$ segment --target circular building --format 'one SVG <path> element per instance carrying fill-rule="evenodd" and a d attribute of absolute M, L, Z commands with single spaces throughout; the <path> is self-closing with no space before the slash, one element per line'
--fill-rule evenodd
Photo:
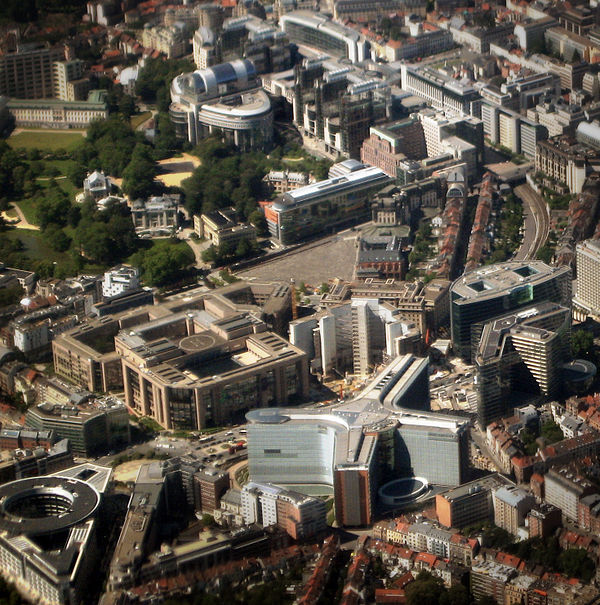
<path fill-rule="evenodd" d="M 589 390 L 595 378 L 597 371 L 596 367 L 591 361 L 580 359 L 576 359 L 562 365 L 562 372 L 565 388 L 569 393 L 582 394 Z"/>
<path fill-rule="evenodd" d="M 86 520 L 94 514 L 100 504 L 100 494 L 96 489 L 87 483 L 78 479 L 53 476 L 44 476 L 19 480 L 0 486 L 0 530 L 5 530 L 14 535 L 38 536 L 59 533 Z"/>
<path fill-rule="evenodd" d="M 417 500 L 429 491 L 429 485 L 427 479 L 420 477 L 408 477 L 400 479 L 394 480 L 384 485 L 379 489 L 378 494 L 381 503 L 386 506 L 395 506 L 408 504 Z"/>

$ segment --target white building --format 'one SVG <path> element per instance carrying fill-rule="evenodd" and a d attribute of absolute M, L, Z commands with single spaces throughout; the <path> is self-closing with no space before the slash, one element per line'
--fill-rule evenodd
<path fill-rule="evenodd" d="M 137 268 L 125 265 L 119 265 L 105 272 L 102 283 L 102 294 L 105 299 L 112 298 L 129 291 L 138 289 L 140 285 L 139 276 L 139 271 Z"/>

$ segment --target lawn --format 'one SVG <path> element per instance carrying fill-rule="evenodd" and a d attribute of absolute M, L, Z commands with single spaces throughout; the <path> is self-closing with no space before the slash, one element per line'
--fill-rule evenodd
<path fill-rule="evenodd" d="M 69 262 L 70 258 L 68 254 L 54 251 L 45 243 L 40 232 L 30 230 L 16 229 L 9 229 L 3 232 L 2 237 L 13 239 L 20 239 L 24 247 L 23 253 L 32 261 L 36 261 L 45 260 L 59 264 Z"/>
<path fill-rule="evenodd" d="M 137 115 L 131 116 L 130 121 L 131 126 L 133 130 L 134 130 L 147 120 L 152 116 L 152 112 L 148 111 Z"/>
<path fill-rule="evenodd" d="M 84 131 L 71 131 L 65 132 L 59 131 L 37 130 L 23 131 L 8 138 L 7 141 L 10 146 L 16 149 L 20 148 L 29 149 L 36 148 L 42 150 L 55 151 L 61 149 L 71 151 L 79 145 L 84 135 Z"/>
<path fill-rule="evenodd" d="M 38 224 L 37 223 L 36 210 L 36 201 L 32 198 L 24 198 L 15 202 L 21 210 L 25 216 L 28 222 L 34 225 Z"/>

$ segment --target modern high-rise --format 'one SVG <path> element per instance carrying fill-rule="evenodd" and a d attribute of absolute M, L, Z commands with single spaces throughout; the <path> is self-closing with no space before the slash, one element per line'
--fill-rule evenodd
<path fill-rule="evenodd" d="M 477 369 L 476 387 L 478 400 L 477 409 L 477 418 L 482 429 L 508 411 L 507 404 L 510 400 L 510 394 L 516 391 L 554 397 L 560 393 L 562 366 L 570 358 L 571 309 L 554 303 L 539 303 L 541 304 L 495 318 L 484 325 L 474 361 Z"/>
<path fill-rule="evenodd" d="M 484 325 L 487 321 L 516 310 L 543 302 L 553 302 L 571 308 L 571 272 L 569 267 L 551 267 L 540 261 L 512 261 L 483 267 L 460 277 L 452 284 L 450 294 L 450 308 L 452 345 L 455 353 L 464 359 L 469 360 L 474 357 Z"/>
<path fill-rule="evenodd" d="M 577 244 L 576 250 L 577 284 L 574 301 L 577 305 L 582 307 L 591 314 L 596 315 L 600 314 L 600 240 L 587 240 Z"/>
<path fill-rule="evenodd" d="M 20 44 L 16 51 L 0 54 L 0 95 L 15 98 L 29 99 L 50 98 L 54 97 L 54 73 L 53 68 L 54 62 L 64 60 L 64 52 L 62 48 L 45 46 L 33 44 Z"/>

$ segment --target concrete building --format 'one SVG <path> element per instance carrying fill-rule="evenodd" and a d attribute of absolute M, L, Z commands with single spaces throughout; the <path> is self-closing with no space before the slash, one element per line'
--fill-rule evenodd
<path fill-rule="evenodd" d="M 524 526 L 526 516 L 536 502 L 534 496 L 519 488 L 515 487 L 502 487 L 493 492 L 494 516 L 494 524 L 504 529 L 513 535 L 517 535 L 520 527 Z"/>
<path fill-rule="evenodd" d="M 518 41 L 520 48 L 526 51 L 531 51 L 533 46 L 543 43 L 545 30 L 555 26 L 557 22 L 555 18 L 551 16 L 547 16 L 541 19 L 528 19 L 522 22 L 515 24 L 513 32 Z"/>
<path fill-rule="evenodd" d="M 577 305 L 581 306 L 593 315 L 600 315 L 600 292 L 598 285 L 600 278 L 600 241 L 596 240 L 587 240 L 577 244 L 576 251 L 577 277 L 577 285 L 574 299 Z"/>
<path fill-rule="evenodd" d="M 246 525 L 257 523 L 265 527 L 275 525 L 283 529 L 294 539 L 302 539 L 311 537 L 325 531 L 327 527 L 327 512 L 325 502 L 321 499 L 278 487 L 274 485 L 249 482 L 241 489 L 242 516 Z"/>
<path fill-rule="evenodd" d="M 547 503 L 555 506 L 561 510 L 564 517 L 571 521 L 577 521 L 578 517 L 578 504 L 581 498 L 590 494 L 595 491 L 593 484 L 573 470 L 568 467 L 551 468 L 544 476 L 545 490 L 545 500 Z"/>
<path fill-rule="evenodd" d="M 233 251 L 239 245 L 240 241 L 245 240 L 251 242 L 256 240 L 256 228 L 252 225 L 237 222 L 237 211 L 232 207 L 228 207 L 199 215 L 194 215 L 194 231 L 200 238 L 204 238 L 210 241 L 214 246 L 218 247 L 225 242 L 231 245 Z"/>
<path fill-rule="evenodd" d="M 291 41 L 301 45 L 306 45 L 334 55 L 340 58 L 345 58 L 354 63 L 370 58 L 368 41 L 353 29 L 331 20 L 321 14 L 305 11 L 293 11 L 282 16 L 280 20 L 280 27 L 288 36 Z"/>
<path fill-rule="evenodd" d="M 130 442 L 129 418 L 127 408 L 117 399 L 107 398 L 78 405 L 63 405 L 48 403 L 43 403 L 29 409 L 26 415 L 26 425 L 37 430 L 51 430 L 61 439 L 69 439 L 73 452 L 79 455 L 87 457 L 124 445 Z"/>
<path fill-rule="evenodd" d="M 110 177 L 105 175 L 104 172 L 96 170 L 95 172 L 89 173 L 83 182 L 84 195 L 88 195 L 97 200 L 107 197 L 113 193 L 115 189 L 115 186 Z"/>
<path fill-rule="evenodd" d="M 194 504 L 196 509 L 212 515 L 215 509 L 220 509 L 221 497 L 226 493 L 230 486 L 230 480 L 229 473 L 212 468 L 206 468 L 193 473 L 193 482 L 196 493 L 194 499 Z"/>
<path fill-rule="evenodd" d="M 54 82 L 54 96 L 58 99 L 66 101 L 81 101 L 87 99 L 90 86 L 89 79 L 83 79 L 84 69 L 84 62 L 80 60 L 76 59 L 69 61 L 57 61 L 53 64 Z"/>
<path fill-rule="evenodd" d="M 493 498 L 492 493 L 503 486 L 513 485 L 497 473 L 451 489 L 436 495 L 436 513 L 440 523 L 446 527 L 454 527 L 459 528 L 485 521 L 493 520 L 494 515 Z"/>
<path fill-rule="evenodd" d="M 315 179 L 307 173 L 299 172 L 292 172 L 287 170 L 283 171 L 277 171 L 271 170 L 262 180 L 276 193 L 280 194 L 303 187 L 315 182 Z"/>
<path fill-rule="evenodd" d="M 402 360 L 396 360 L 383 370 L 357 398 L 344 405 L 328 410 L 281 408 L 253 411 L 248 414 L 248 453 L 251 480 L 292 486 L 296 484 L 316 484 L 321 490 L 328 486 L 334 493 L 337 520 L 341 525 L 358 526 L 368 524 L 374 512 L 378 485 L 389 476 L 417 476 L 426 478 L 430 483 L 457 485 L 464 480 L 466 454 L 465 423 L 456 418 L 398 408 L 396 404 L 402 398 Z M 439 464 L 440 459 L 446 460 L 443 469 Z"/>
<path fill-rule="evenodd" d="M 89 594 L 90 578 L 97 568 L 100 546 L 97 541 L 98 518 L 102 497 L 107 487 L 112 470 L 91 464 L 83 464 L 49 476 L 13 481 L 0 487 L 0 492 L 7 506 L 0 513 L 0 572 L 5 580 L 14 585 L 17 590 L 27 598 L 50 605 L 73 605 Z"/>
<path fill-rule="evenodd" d="M 180 22 L 176 22 L 170 26 L 164 26 L 160 25 L 154 26 L 147 24 L 144 27 L 142 35 L 142 43 L 144 47 L 153 49 L 165 55 L 169 59 L 173 59 L 181 57 L 189 52 L 190 42 L 190 35 L 184 23 Z"/>
<path fill-rule="evenodd" d="M 131 203 L 131 215 L 136 232 L 140 231 L 169 230 L 175 230 L 179 225 L 179 212 L 180 194 L 165 194 L 160 196 L 153 196 L 146 200 L 136 200 Z"/>
<path fill-rule="evenodd" d="M 170 117 L 175 126 L 177 136 L 194 144 L 208 134 L 216 131 L 220 132 L 225 140 L 231 142 L 243 151 L 252 149 L 270 147 L 273 135 L 273 116 L 271 103 L 266 94 L 259 86 L 256 69 L 251 61 L 238 59 L 229 63 L 222 63 L 208 68 L 177 76 L 171 83 L 171 94 Z"/>
<path fill-rule="evenodd" d="M 62 48 L 33 44 L 19 44 L 13 52 L 5 52 L 0 55 L 0 95 L 12 98 L 29 99 L 52 98 L 54 94 L 54 77 L 53 68 L 54 62 L 64 60 L 64 52 Z"/>
<path fill-rule="evenodd" d="M 122 364 L 126 403 L 168 428 L 191 430 L 234 422 L 250 409 L 293 400 L 301 400 L 308 394 L 308 362 L 305 353 L 272 332 L 268 332 L 266 324 L 254 314 L 234 311 L 225 301 L 205 297 L 203 310 L 190 308 L 165 315 L 119 332 L 115 337 L 115 348 Z"/>
<path fill-rule="evenodd" d="M 468 116 L 481 117 L 481 94 L 469 84 L 465 84 L 427 67 L 417 67 L 405 64 L 401 66 L 402 82 L 402 89 L 425 99 L 437 110 L 442 111 L 452 116 Z"/>
<path fill-rule="evenodd" d="M 554 397 L 559 394 L 562 384 L 562 365 L 571 358 L 570 341 L 571 309 L 554 303 L 541 303 L 533 307 L 528 307 L 514 313 L 497 317 L 484 325 L 475 356 L 477 372 L 477 403 L 478 421 L 481 427 L 485 427 L 492 421 L 504 415 L 507 410 L 506 404 L 513 392 L 539 393 L 546 397 Z M 472 326 L 472 339 L 477 340 L 477 326 Z"/>
<path fill-rule="evenodd" d="M 459 278 L 451 285 L 450 296 L 451 334 L 454 351 L 464 359 L 471 359 L 479 340 L 484 323 L 509 311 L 547 301 L 570 307 L 571 301 L 571 276 L 569 267 L 550 267 L 539 260 L 529 262 L 509 262 L 483 267 Z"/>
<path fill-rule="evenodd" d="M 586 179 L 588 163 L 598 155 L 581 143 L 577 143 L 571 138 L 567 136 L 562 137 L 555 137 L 549 140 L 538 142 L 536 148 L 535 165 L 537 170 L 560 183 L 564 183 L 571 193 L 581 193 Z"/>

